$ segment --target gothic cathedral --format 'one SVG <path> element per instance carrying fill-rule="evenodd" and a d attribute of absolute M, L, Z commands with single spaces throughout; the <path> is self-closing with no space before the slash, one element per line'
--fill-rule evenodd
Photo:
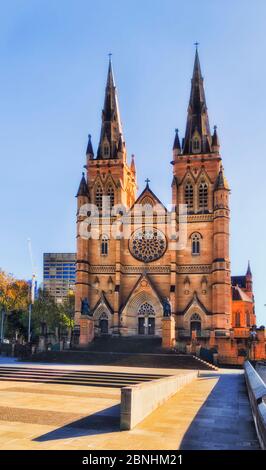
<path fill-rule="evenodd" d="M 173 323 L 173 334 L 167 347 L 174 347 L 181 352 L 195 352 L 198 347 L 218 353 L 220 363 L 241 364 L 247 356 L 252 354 L 257 358 L 265 357 L 264 330 L 256 328 L 251 270 L 249 265 L 245 276 L 231 276 L 229 251 L 230 191 L 223 169 L 217 128 L 211 134 L 199 57 L 196 49 L 185 135 L 181 143 L 176 129 L 171 166 L 173 172 L 172 185 L 172 201 L 175 224 L 179 226 L 178 206 L 185 203 L 187 210 L 187 242 L 182 249 L 174 249 L 172 237 L 165 231 L 165 223 L 169 218 L 169 214 L 150 186 L 148 179 L 142 193 L 137 198 L 137 183 L 134 156 L 128 161 L 111 61 L 109 63 L 99 145 L 95 155 L 90 137 L 86 154 L 86 176 L 83 172 L 77 195 L 77 257 L 75 321 L 75 343 L 80 347 L 86 347 L 95 337 L 104 335 L 130 337 L 136 336 L 164 338 L 167 334 L 164 324 L 165 310 L 168 305 Z M 97 208 L 100 222 L 97 237 L 86 238 L 81 235 L 81 227 L 88 215 L 93 219 L 90 207 L 94 204 Z M 128 237 L 110 233 L 110 224 L 118 222 L 121 217 L 130 228 Z M 142 215 L 136 216 L 133 228 L 129 223 L 135 206 L 151 208 L 150 216 L 146 211 L 146 224 L 144 229 Z M 119 208 L 111 213 L 104 210 L 105 195 L 109 199 L 111 208 Z M 154 216 L 152 208 L 159 205 L 163 210 Z M 153 223 L 156 216 L 156 229 Z"/>

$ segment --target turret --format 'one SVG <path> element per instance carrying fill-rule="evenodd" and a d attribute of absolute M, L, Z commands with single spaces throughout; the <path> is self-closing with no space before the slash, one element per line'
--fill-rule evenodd
<path fill-rule="evenodd" d="M 77 194 L 76 194 L 78 209 L 79 210 L 82 205 L 88 203 L 89 201 L 89 194 L 88 187 L 84 172 L 83 171 L 82 176 L 78 190 Z"/>
<path fill-rule="evenodd" d="M 215 124 L 214 128 L 214 132 L 212 136 L 212 151 L 216 153 L 219 153 L 220 145 L 218 136 L 217 131 L 217 127 Z"/>
<path fill-rule="evenodd" d="M 136 171 L 135 162 L 135 158 L 134 154 L 132 154 L 131 159 L 131 161 L 130 168 L 134 176 L 136 176 Z"/>
<path fill-rule="evenodd" d="M 86 153 L 88 159 L 93 159 L 94 157 L 94 153 L 91 140 L 91 136 L 89 133 L 88 138 L 88 143 Z"/>
<path fill-rule="evenodd" d="M 173 157 L 174 157 L 180 154 L 181 152 L 181 147 L 179 137 L 179 133 L 178 129 L 175 129 L 175 137 L 173 147 Z"/>
<path fill-rule="evenodd" d="M 250 261 L 248 261 L 248 265 L 246 275 L 246 288 L 248 292 L 253 292 L 253 287 L 252 274 L 250 266 Z"/>

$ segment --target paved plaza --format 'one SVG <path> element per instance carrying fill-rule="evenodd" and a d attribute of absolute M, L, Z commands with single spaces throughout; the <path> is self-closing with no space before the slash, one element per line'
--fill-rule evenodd
<path fill-rule="evenodd" d="M 186 386 L 131 431 L 119 431 L 120 395 L 120 388 L 109 383 L 100 386 L 57 383 L 18 380 L 0 380 L 0 449 L 80 449 L 85 450 L 108 449 L 143 450 L 160 449 L 259 449 L 245 386 L 243 372 L 239 370 L 224 370 L 217 372 L 207 371 L 201 372 L 200 377 Z M 119 377 L 140 376 L 144 377 L 148 374 L 165 375 L 185 372 L 162 369 L 153 369 L 100 366 L 71 366 L 15 363 L 2 357 L 0 364 L 0 369 L 14 367 L 44 370 L 84 372 L 86 378 L 92 374 L 104 377 L 112 376 Z"/>

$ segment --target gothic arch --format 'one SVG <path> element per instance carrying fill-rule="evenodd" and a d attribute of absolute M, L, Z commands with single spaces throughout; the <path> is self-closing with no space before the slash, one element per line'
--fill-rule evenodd
<path fill-rule="evenodd" d="M 160 301 L 155 295 L 150 292 L 146 290 L 141 290 L 130 298 L 123 312 L 122 317 L 122 327 L 124 328 L 125 334 L 130 335 L 134 335 L 138 334 L 138 323 L 139 313 L 142 309 L 144 305 L 148 304 L 154 313 L 155 323 L 155 335 L 161 336 L 162 327 L 161 323 L 163 315 L 163 309 L 162 305 Z"/>
<path fill-rule="evenodd" d="M 143 305 L 148 304 L 154 312 L 155 324 L 155 334 L 161 337 L 162 331 L 162 327 L 163 307 L 159 296 L 150 282 L 149 278 L 145 276 L 141 276 L 140 278 L 125 304 L 121 310 L 120 315 L 122 330 L 122 334 L 127 336 L 138 334 L 138 312 L 141 311 Z"/>
<path fill-rule="evenodd" d="M 196 318 L 201 321 L 201 327 L 202 329 L 206 329 L 210 327 L 208 316 L 206 314 L 203 307 L 199 301 L 197 297 L 194 293 L 193 299 L 188 306 L 185 312 L 183 324 L 185 329 L 190 330 L 190 325 L 192 320 Z"/>

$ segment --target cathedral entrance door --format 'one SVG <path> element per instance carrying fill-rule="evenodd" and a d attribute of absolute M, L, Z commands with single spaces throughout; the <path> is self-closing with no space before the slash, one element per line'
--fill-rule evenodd
<path fill-rule="evenodd" d="M 103 335 L 107 335 L 108 333 L 108 320 L 106 319 L 100 319 L 99 324 L 100 330 L 100 334 Z"/>
<path fill-rule="evenodd" d="M 155 335 L 155 318 L 153 317 L 149 317 L 148 320 L 148 335 Z"/>
<path fill-rule="evenodd" d="M 140 335 L 144 335 L 145 333 L 145 318 L 143 317 L 139 317 L 138 320 L 138 334 Z"/>
<path fill-rule="evenodd" d="M 193 314 L 191 318 L 190 328 L 192 334 L 192 331 L 196 331 L 197 334 L 201 332 L 201 319 L 199 315 L 197 314 Z"/>

